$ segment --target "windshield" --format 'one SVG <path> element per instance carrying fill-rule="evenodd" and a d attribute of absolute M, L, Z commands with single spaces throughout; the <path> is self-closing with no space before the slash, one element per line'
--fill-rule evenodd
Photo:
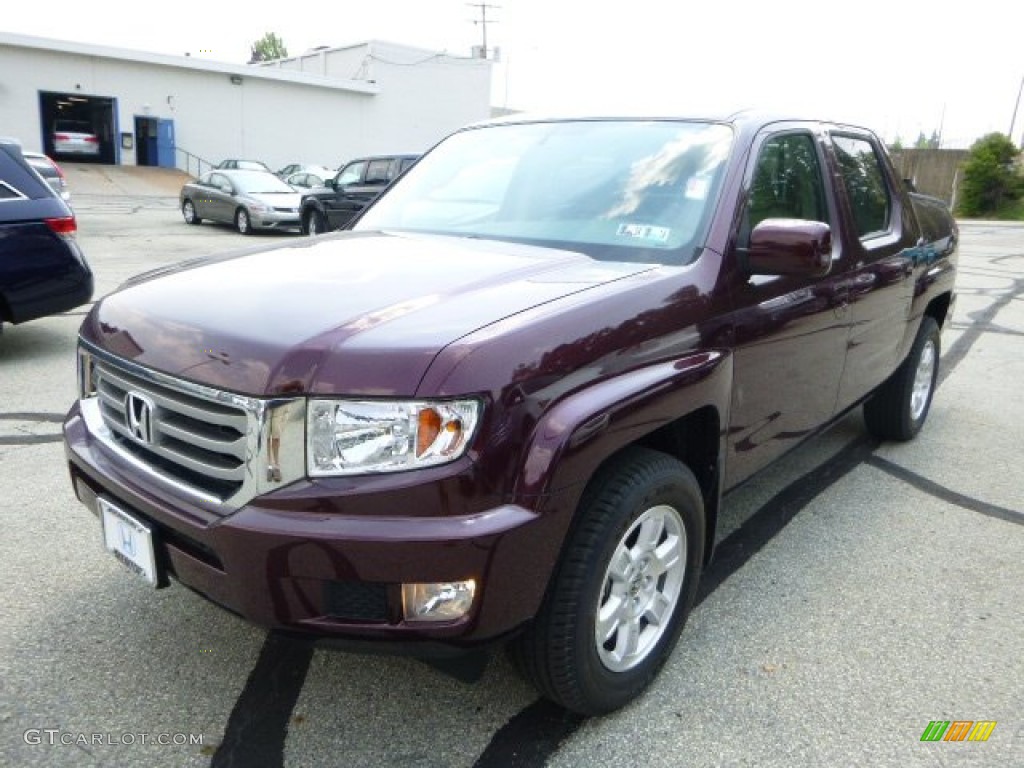
<path fill-rule="evenodd" d="M 598 259 L 682 263 L 691 260 L 709 219 L 732 138 L 731 128 L 718 124 L 674 121 L 569 121 L 487 126 L 455 133 L 428 154 L 360 219 L 354 230 L 389 229 L 508 240 L 577 250 Z"/>
<path fill-rule="evenodd" d="M 231 177 L 239 192 L 250 194 L 283 193 L 295 194 L 295 190 L 273 174 L 265 171 L 235 171 Z"/>

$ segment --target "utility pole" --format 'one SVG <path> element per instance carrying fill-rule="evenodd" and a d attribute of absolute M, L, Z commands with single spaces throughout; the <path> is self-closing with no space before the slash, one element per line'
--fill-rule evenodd
<path fill-rule="evenodd" d="M 498 22 L 493 19 L 489 19 L 487 14 L 489 9 L 499 9 L 502 7 L 497 5 L 482 2 L 480 3 L 466 3 L 471 7 L 480 9 L 480 20 L 473 20 L 474 25 L 480 26 L 482 30 L 482 45 L 480 49 L 481 53 L 480 58 L 488 59 L 487 25 Z"/>
<path fill-rule="evenodd" d="M 1018 91 L 1018 95 L 1015 103 L 1008 136 L 1012 143 L 1014 140 L 1014 135 L 1013 133 L 1018 110 L 1020 104 L 1022 91 L 1024 93 L 1024 76 L 1022 76 L 1021 83 Z M 1022 146 L 1024 146 L 1024 140 L 1022 140 Z"/>

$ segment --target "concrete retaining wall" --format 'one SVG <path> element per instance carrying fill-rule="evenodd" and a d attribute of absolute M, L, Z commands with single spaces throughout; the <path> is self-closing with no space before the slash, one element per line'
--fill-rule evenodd
<path fill-rule="evenodd" d="M 900 177 L 904 179 L 912 179 L 918 192 L 945 200 L 952 208 L 956 205 L 957 189 L 962 178 L 962 167 L 968 155 L 968 150 L 938 149 L 905 149 L 891 155 L 893 163 Z"/>

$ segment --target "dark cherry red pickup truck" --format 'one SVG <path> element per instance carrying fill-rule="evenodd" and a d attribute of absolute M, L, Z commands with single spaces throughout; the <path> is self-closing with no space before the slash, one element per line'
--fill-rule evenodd
<path fill-rule="evenodd" d="M 411 653 L 462 652 L 500 641 L 543 694 L 580 713 L 607 713 L 634 698 L 653 678 L 677 641 L 712 549 L 720 504 L 727 492 L 861 402 L 868 430 L 884 439 L 912 439 L 926 419 L 939 367 L 940 331 L 952 317 L 958 231 L 942 203 L 904 190 L 875 134 L 848 125 L 739 115 L 715 120 L 663 119 L 513 120 L 464 128 L 439 144 L 360 216 L 350 230 L 140 276 L 96 305 L 80 328 L 79 398 L 65 421 L 67 456 L 77 496 L 102 520 L 103 541 L 115 556 L 155 587 L 176 580 L 259 625 Z"/>

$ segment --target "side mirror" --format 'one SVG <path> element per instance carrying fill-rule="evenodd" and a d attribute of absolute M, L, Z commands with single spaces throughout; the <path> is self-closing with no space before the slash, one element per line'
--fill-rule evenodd
<path fill-rule="evenodd" d="M 756 226 L 751 233 L 749 246 L 746 252 L 747 269 L 751 274 L 774 275 L 801 275 L 809 277 L 822 277 L 830 271 L 832 245 L 830 227 L 822 222 L 794 219 L 765 219 Z"/>
<path fill-rule="evenodd" d="M 333 190 L 337 190 L 336 183 L 336 178 L 333 178 L 325 180 L 325 186 Z"/>
<path fill-rule="evenodd" d="M 227 184 L 223 184 L 218 187 L 222 192 L 229 195 L 233 193 L 232 187 Z"/>

